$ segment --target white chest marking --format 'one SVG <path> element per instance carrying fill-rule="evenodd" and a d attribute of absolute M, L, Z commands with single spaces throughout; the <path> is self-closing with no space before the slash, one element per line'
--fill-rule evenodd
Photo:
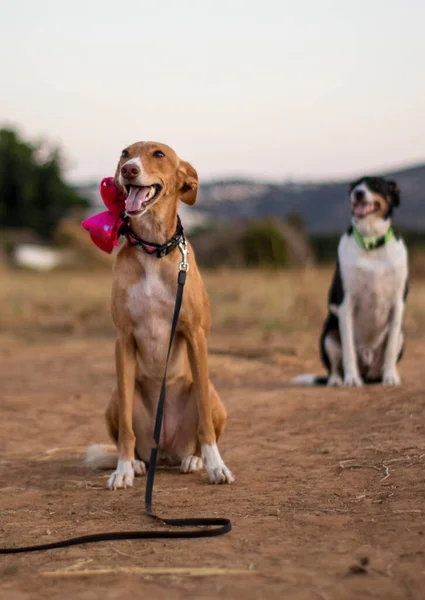
<path fill-rule="evenodd" d="M 407 252 L 403 241 L 394 238 L 378 249 L 367 253 L 359 246 L 353 237 L 345 235 L 341 240 L 338 253 L 344 292 L 344 303 L 350 302 L 353 322 L 353 333 L 356 346 L 359 351 L 364 353 L 364 359 L 366 363 L 372 361 L 369 350 L 377 348 L 383 341 L 388 333 L 396 299 L 402 297 L 407 277 Z"/>
<path fill-rule="evenodd" d="M 155 258 L 153 256 L 152 261 L 148 260 L 144 266 L 145 272 L 141 280 L 128 288 L 128 306 L 132 317 L 135 323 L 142 317 L 146 318 L 146 304 L 151 305 L 164 303 L 171 299 L 168 289 L 160 275 L 157 267 L 154 262 Z"/>
<path fill-rule="evenodd" d="M 145 271 L 140 281 L 128 287 L 128 308 L 134 324 L 134 333 L 139 351 L 143 350 L 143 363 L 147 368 L 150 362 L 152 366 L 162 365 L 162 358 L 166 351 L 172 316 L 173 306 L 173 298 L 171 293 L 160 274 L 154 258 L 143 262 Z"/>

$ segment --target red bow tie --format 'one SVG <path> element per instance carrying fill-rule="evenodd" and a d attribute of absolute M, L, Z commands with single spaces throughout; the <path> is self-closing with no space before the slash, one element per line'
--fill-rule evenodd
<path fill-rule="evenodd" d="M 125 209 L 125 204 L 126 194 L 116 186 L 112 177 L 108 177 L 103 179 L 100 185 L 100 192 L 102 199 L 108 210 L 88 218 L 82 222 L 82 227 L 89 232 L 92 240 L 100 249 L 110 254 L 118 244 L 120 229 L 125 224 L 121 216 Z"/>

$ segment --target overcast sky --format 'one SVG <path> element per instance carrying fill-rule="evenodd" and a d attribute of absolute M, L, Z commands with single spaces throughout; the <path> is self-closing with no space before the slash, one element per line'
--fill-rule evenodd
<path fill-rule="evenodd" d="M 67 176 L 73 180 L 99 179 L 113 173 L 121 147 L 135 141 L 152 139 L 170 144 L 182 158 L 190 160 L 204 179 L 221 176 L 242 175 L 275 180 L 350 176 L 425 160 L 425 0 L 77 0 L 1 0 L 0 47 L 2 82 L 0 97 L 0 125 L 17 125 L 28 138 L 45 137 L 63 146 L 68 162 Z"/>

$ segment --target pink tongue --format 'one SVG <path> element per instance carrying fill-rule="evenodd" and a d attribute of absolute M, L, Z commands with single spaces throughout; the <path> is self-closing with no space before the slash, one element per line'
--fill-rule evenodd
<path fill-rule="evenodd" d="M 144 187 L 131 186 L 130 190 L 125 202 L 125 208 L 128 213 L 140 211 L 142 204 L 146 199 L 150 189 L 149 185 Z"/>
<path fill-rule="evenodd" d="M 372 211 L 373 209 L 373 207 L 369 205 L 365 205 L 363 206 L 361 205 L 356 207 L 356 211 L 355 212 L 359 215 L 365 215 Z"/>

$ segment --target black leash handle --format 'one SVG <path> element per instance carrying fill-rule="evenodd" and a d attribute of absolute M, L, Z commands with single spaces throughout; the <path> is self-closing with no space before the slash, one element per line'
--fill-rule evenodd
<path fill-rule="evenodd" d="M 232 527 L 231 520 L 224 518 L 199 518 L 163 519 L 154 514 L 152 508 L 152 497 L 157 458 L 157 453 L 161 430 L 165 400 L 167 368 L 181 308 L 188 267 L 185 258 L 187 252 L 185 240 L 183 240 L 184 251 L 179 245 L 184 260 L 179 264 L 178 286 L 167 355 L 164 373 L 156 415 L 153 437 L 154 445 L 151 450 L 147 479 L 145 497 L 145 510 L 146 514 L 166 525 L 174 527 L 210 527 L 210 529 L 194 529 L 186 531 L 171 531 L 165 530 L 143 531 L 112 532 L 87 535 L 51 543 L 30 546 L 9 548 L 0 548 L 0 555 L 24 553 L 55 549 L 90 543 L 109 541 L 145 539 L 188 539 L 214 537 L 225 534 L 231 531 Z"/>

